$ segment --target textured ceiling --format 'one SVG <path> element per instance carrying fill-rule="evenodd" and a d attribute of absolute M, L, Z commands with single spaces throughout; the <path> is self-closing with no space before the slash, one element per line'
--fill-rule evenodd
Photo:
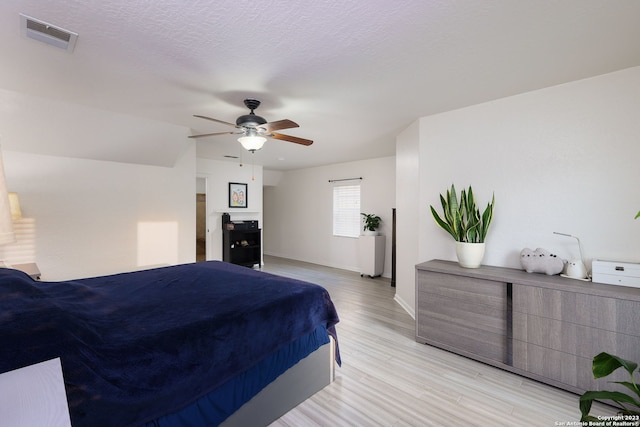
<path fill-rule="evenodd" d="M 248 96 L 263 101 L 257 113 L 268 120 L 291 119 L 300 124 L 300 128 L 281 132 L 315 140 L 310 148 L 271 139 L 254 157 L 255 162 L 271 169 L 286 169 L 394 155 L 396 134 L 417 118 L 507 96 L 640 65 L 640 0 L 451 0 L 261 1 L 223 0 L 219 1 L 117 0 L 1 0 L 0 5 L 0 89 L 107 112 L 142 118 L 145 127 L 157 121 L 183 126 L 198 134 L 230 130 L 223 125 L 194 118 L 195 113 L 231 122 L 246 111 L 241 101 Z M 20 32 L 19 12 L 80 34 L 73 54 L 24 37 Z M 128 146 L 135 163 L 148 152 L 148 163 L 165 164 L 166 160 L 156 160 L 152 143 L 129 141 L 118 149 L 118 158 L 109 158 L 110 141 L 88 131 L 81 144 L 105 145 L 80 156 L 126 161 Z M 198 156 L 213 158 L 243 153 L 232 135 L 198 140 Z M 185 141 L 170 132 L 172 141 L 159 144 L 171 157 L 183 149 Z M 56 144 L 31 142 L 29 150 L 55 154 Z M 69 130 L 85 128 L 71 112 L 64 124 Z M 4 148 L 20 149 L 14 133 L 3 141 Z M 0 111 L 16 110 L 11 96 L 4 96 Z M 37 117 L 41 112 L 34 111 L 33 126 L 49 126 Z"/>

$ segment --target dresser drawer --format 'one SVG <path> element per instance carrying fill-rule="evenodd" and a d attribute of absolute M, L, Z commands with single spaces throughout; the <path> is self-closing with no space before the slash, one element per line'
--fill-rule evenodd
<path fill-rule="evenodd" d="M 435 295 L 447 298 L 452 300 L 485 305 L 503 309 L 504 308 L 506 297 L 506 287 L 505 283 L 488 280 L 477 279 L 463 276 L 459 276 L 430 272 L 421 272 L 418 276 L 417 291 L 420 298 L 424 295 L 429 294 Z"/>
<path fill-rule="evenodd" d="M 505 283 L 462 276 L 420 271 L 417 275 L 417 300 L 419 304 L 416 313 L 416 340 L 434 345 L 472 357 L 507 364 L 510 360 L 510 348 L 508 344 L 507 317 L 507 287 Z"/>

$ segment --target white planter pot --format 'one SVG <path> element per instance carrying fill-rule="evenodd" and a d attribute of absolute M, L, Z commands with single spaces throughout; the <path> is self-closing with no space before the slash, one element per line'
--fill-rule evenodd
<path fill-rule="evenodd" d="M 465 268 L 479 268 L 482 262 L 485 250 L 485 243 L 476 243 L 456 242 L 456 253 L 459 265 Z"/>
<path fill-rule="evenodd" d="M 373 231 L 369 230 L 364 230 L 362 234 L 362 235 L 369 236 L 376 236 L 378 235 L 378 231 L 376 230 Z"/>

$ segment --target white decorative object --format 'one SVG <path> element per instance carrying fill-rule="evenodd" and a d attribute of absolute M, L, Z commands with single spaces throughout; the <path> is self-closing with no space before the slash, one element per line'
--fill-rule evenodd
<path fill-rule="evenodd" d="M 566 268 L 566 276 L 570 278 L 583 279 L 587 278 L 587 270 L 585 264 L 580 260 L 572 260 L 568 262 Z"/>
<path fill-rule="evenodd" d="M 542 248 L 536 248 L 535 251 L 525 247 L 520 254 L 520 260 L 522 268 L 529 273 L 543 273 L 549 275 L 553 275 L 560 274 L 564 269 L 566 261 L 558 257 L 547 250 Z"/>
<path fill-rule="evenodd" d="M 485 243 L 456 242 L 456 253 L 459 265 L 465 268 L 480 268 L 484 255 L 485 249 Z"/>

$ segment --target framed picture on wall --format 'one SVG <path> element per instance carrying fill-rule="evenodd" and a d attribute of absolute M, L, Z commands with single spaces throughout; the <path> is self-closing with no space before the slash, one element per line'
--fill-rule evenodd
<path fill-rule="evenodd" d="M 247 192 L 247 183 L 237 183 L 229 182 L 229 208 L 247 208 L 248 197 Z"/>

